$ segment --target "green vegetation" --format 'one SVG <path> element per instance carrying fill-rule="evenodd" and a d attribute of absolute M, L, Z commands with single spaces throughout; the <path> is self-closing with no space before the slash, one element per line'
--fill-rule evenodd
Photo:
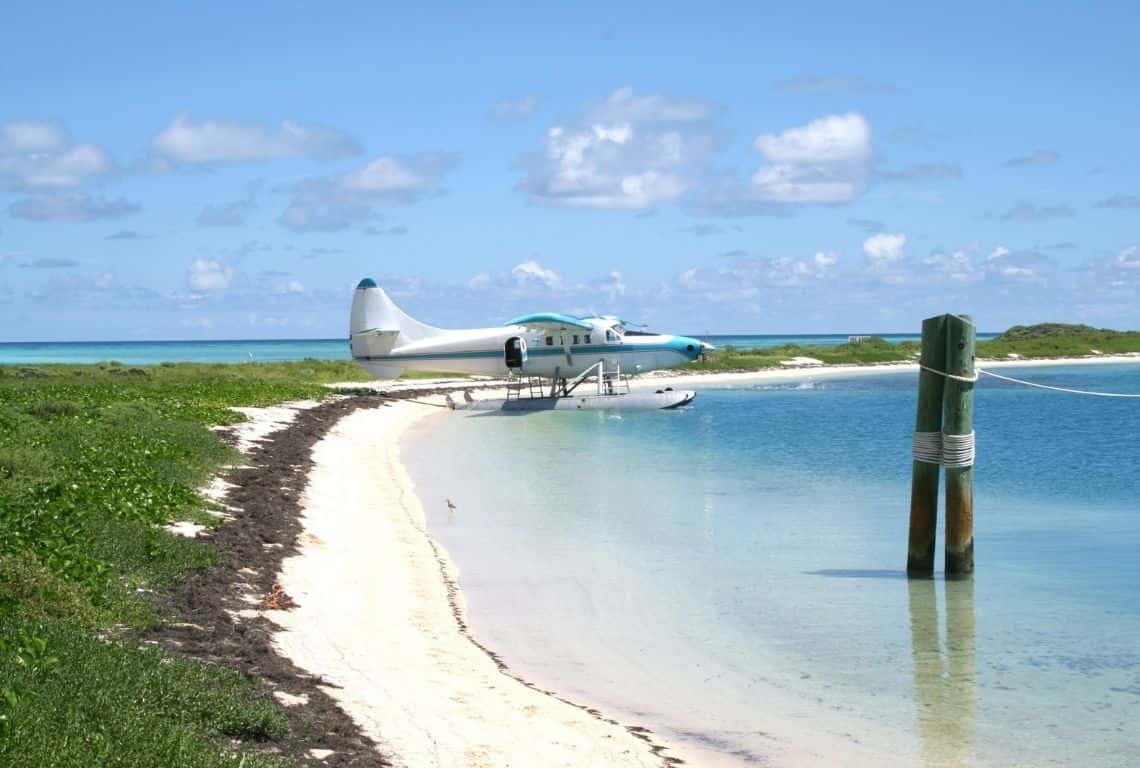
<path fill-rule="evenodd" d="M 1085 325 L 1041 324 L 1032 326 L 1014 326 L 992 340 L 979 342 L 977 352 L 979 357 L 1003 357 L 1013 354 L 1030 357 L 1079 356 L 1099 353 L 1112 354 L 1140 352 L 1140 332 L 1134 331 L 1123 332 L 1105 329 L 1098 329 Z"/>
<path fill-rule="evenodd" d="M 1042 357 L 1083 356 L 1100 353 L 1109 354 L 1140 352 L 1140 332 L 1132 331 L 1124 332 L 1094 328 L 1082 325 L 1042 324 L 1031 326 L 1015 326 L 994 339 L 977 342 L 977 357 L 982 358 L 1002 358 L 1014 354 L 1025 358 Z M 879 337 L 871 337 L 864 340 L 829 346 L 791 344 L 756 350 L 741 350 L 730 346 L 712 351 L 705 360 L 680 366 L 680 370 L 732 371 L 781 367 L 782 362 L 797 357 L 811 357 L 828 364 L 863 364 L 914 360 L 919 352 L 918 342 L 891 343 Z"/>
<path fill-rule="evenodd" d="M 266 405 L 283 400 L 324 396 L 323 382 L 367 378 L 353 363 L 308 360 L 294 363 L 223 365 L 171 364 L 133 368 L 111 363 L 94 366 L 0 366 L 0 764 L 16 766 L 272 766 L 286 763 L 245 751 L 239 743 L 279 737 L 288 726 L 265 693 L 231 670 L 175 659 L 134 639 L 134 632 L 161 620 L 144 591 L 167 589 L 182 572 L 214 563 L 215 555 L 207 545 L 168 534 L 158 526 L 179 519 L 208 519 L 206 504 L 195 491 L 220 464 L 241 460 L 207 428 L 242 420 L 228 405 Z"/>
<path fill-rule="evenodd" d="M 754 350 L 741 350 L 731 346 L 712 351 L 705 360 L 681 366 L 681 370 L 707 370 L 714 371 L 737 370 L 750 370 L 781 367 L 781 362 L 797 357 L 810 357 L 828 364 L 860 364 L 911 360 L 918 352 L 918 344 L 913 342 L 895 344 L 878 337 L 870 337 L 861 341 L 830 346 L 789 344 L 780 346 Z"/>

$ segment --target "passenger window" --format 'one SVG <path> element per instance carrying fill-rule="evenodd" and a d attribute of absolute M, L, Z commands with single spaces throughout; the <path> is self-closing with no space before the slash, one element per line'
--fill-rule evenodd
<path fill-rule="evenodd" d="M 545 339 L 545 343 L 548 347 L 553 345 L 553 337 L 548 335 Z"/>
<path fill-rule="evenodd" d="M 573 344 L 576 345 L 580 343 L 580 336 L 576 334 L 574 335 L 573 336 Z"/>
<path fill-rule="evenodd" d="M 615 333 L 611 330 L 606 330 L 606 341 L 611 343 L 616 341 L 617 337 Z"/>
<path fill-rule="evenodd" d="M 585 334 L 584 339 L 584 343 L 586 344 L 590 344 L 591 342 L 591 335 L 589 334 Z"/>

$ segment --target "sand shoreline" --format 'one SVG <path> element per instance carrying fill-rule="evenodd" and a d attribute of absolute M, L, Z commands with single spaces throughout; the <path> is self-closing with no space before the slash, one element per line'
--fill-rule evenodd
<path fill-rule="evenodd" d="M 427 531 L 422 508 L 399 457 L 398 437 L 410 425 L 436 410 L 398 401 L 387 407 L 357 410 L 341 419 L 312 449 L 313 464 L 303 497 L 298 553 L 283 562 L 278 581 L 298 607 L 271 617 L 279 627 L 273 646 L 296 665 L 322 677 L 323 687 L 397 766 L 662 766 L 676 763 L 645 729 L 622 725 L 597 712 L 541 690 L 509 672 L 502 661 L 467 632 L 464 605 L 454 565 Z"/>

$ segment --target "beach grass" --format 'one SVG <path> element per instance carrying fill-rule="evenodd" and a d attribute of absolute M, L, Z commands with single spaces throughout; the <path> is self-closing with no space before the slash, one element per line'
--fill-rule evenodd
<path fill-rule="evenodd" d="M 205 364 L 0 366 L 0 764 L 17 766 L 266 766 L 286 764 L 248 749 L 247 744 L 280 736 L 288 726 L 264 689 L 225 668 L 178 659 L 140 642 L 137 633 L 167 618 L 150 595 L 169 589 L 183 572 L 215 563 L 216 555 L 208 545 L 167 533 L 160 526 L 173 521 L 206 517 L 207 504 L 196 491 L 220 465 L 242 461 L 208 427 L 243 420 L 230 406 L 265 406 L 279 401 L 324 397 L 326 382 L 368 378 L 350 362 L 305 360 L 291 363 Z"/>

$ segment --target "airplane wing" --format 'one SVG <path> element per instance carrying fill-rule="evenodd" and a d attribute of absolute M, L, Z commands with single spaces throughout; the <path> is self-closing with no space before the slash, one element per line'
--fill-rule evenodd
<path fill-rule="evenodd" d="M 505 326 L 512 326 L 519 325 L 539 331 L 557 331 L 571 329 L 578 329 L 591 330 L 593 326 L 574 316 L 558 313 L 534 313 L 515 318 L 505 324 Z"/>

